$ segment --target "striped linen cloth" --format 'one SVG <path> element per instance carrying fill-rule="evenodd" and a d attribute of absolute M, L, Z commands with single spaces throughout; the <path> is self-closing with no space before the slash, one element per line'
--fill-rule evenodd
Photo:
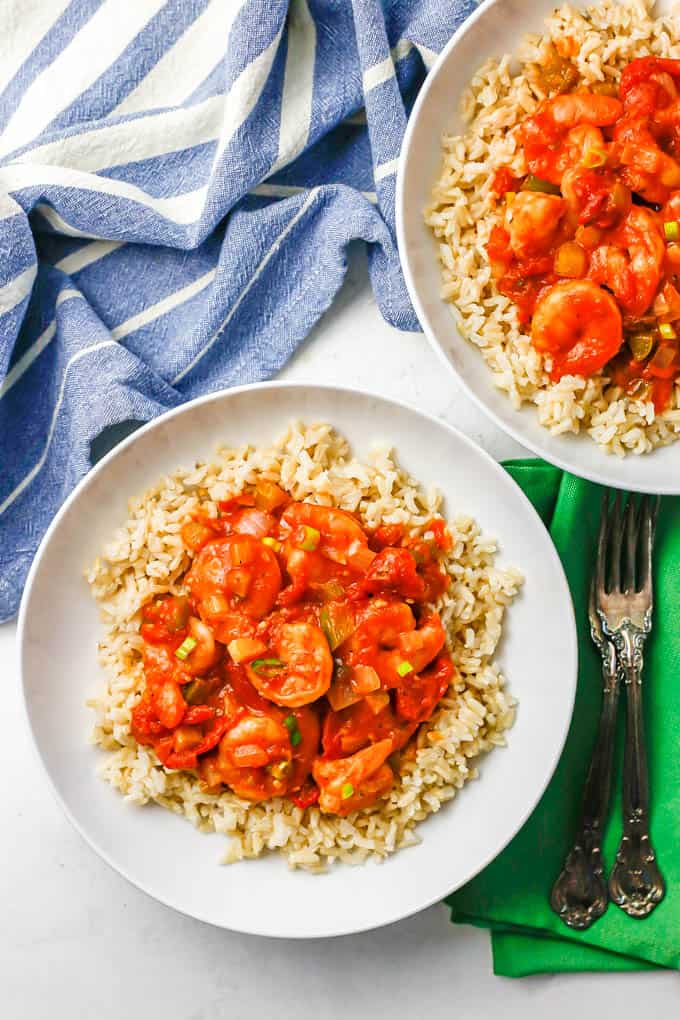
<path fill-rule="evenodd" d="M 382 313 L 396 328 L 418 328 L 400 272 L 394 234 L 395 170 L 408 111 L 430 64 L 475 0 L 134 0 L 3 0 L 0 12 L 0 379 L 0 621 L 15 614 L 26 574 L 40 538 L 59 506 L 91 464 L 92 444 L 122 423 L 145 421 L 199 394 L 275 375 L 332 300 L 344 277 L 346 245 L 355 238 L 366 242 L 373 290 Z"/>

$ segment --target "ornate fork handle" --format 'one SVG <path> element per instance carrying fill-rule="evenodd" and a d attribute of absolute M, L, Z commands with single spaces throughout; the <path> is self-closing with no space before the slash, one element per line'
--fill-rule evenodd
<path fill-rule="evenodd" d="M 602 656 L 603 694 L 598 732 L 584 789 L 581 820 L 574 844 L 552 889 L 551 907 L 569 927 L 579 930 L 587 929 L 605 912 L 608 901 L 607 884 L 604 876 L 601 848 L 603 829 L 607 814 L 612 780 L 615 729 L 620 685 L 614 646 L 608 641 L 603 641 L 601 647 Z"/>
<path fill-rule="evenodd" d="M 623 832 L 609 884 L 610 898 L 630 916 L 640 918 L 648 916 L 665 895 L 665 883 L 658 867 L 649 832 L 649 802 L 647 760 L 642 703 L 642 648 L 648 626 L 641 628 L 625 623 L 614 637 L 624 677 L 627 703 L 623 787 Z"/>

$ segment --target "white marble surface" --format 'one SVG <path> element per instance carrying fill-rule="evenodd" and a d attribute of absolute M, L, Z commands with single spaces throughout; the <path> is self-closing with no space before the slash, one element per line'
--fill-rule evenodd
<path fill-rule="evenodd" d="M 286 942 L 248 937 L 215 929 L 176 914 L 135 890 L 100 861 L 73 831 L 49 793 L 29 742 L 19 699 L 14 624 L 0 627 L 0 672 L 3 694 L 0 752 L 0 799 L 4 807 L 0 839 L 0 1017 L 14 1020 L 143 1017 L 147 1020 L 240 1020 L 276 1017 L 280 1020 L 340 1020 L 352 1015 L 360 1020 L 388 1014 L 394 1020 L 419 1017 L 485 1020 L 494 1012 L 505 1020 L 517 1018 L 599 1018 L 614 1009 L 619 1020 L 649 1015 L 677 1017 L 680 1004 L 680 976 L 672 974 L 550 976 L 512 981 L 492 977 L 488 935 L 473 928 L 450 926 L 444 908 L 437 906 L 401 923 L 370 933 L 330 941 Z M 382 322 L 370 293 L 363 256 L 354 253 L 347 282 L 334 305 L 281 377 L 289 379 L 353 384 L 407 400 L 453 423 L 499 458 L 524 454 L 521 448 L 498 432 L 445 374 L 421 335 L 398 333 Z"/>

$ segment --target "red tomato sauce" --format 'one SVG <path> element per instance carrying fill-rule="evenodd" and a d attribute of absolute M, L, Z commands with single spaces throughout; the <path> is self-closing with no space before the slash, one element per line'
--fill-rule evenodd
<path fill-rule="evenodd" d="M 527 172 L 521 179 L 507 167 L 498 168 L 489 186 L 504 219 L 492 229 L 486 250 L 498 290 L 515 304 L 521 326 L 530 332 L 535 347 L 551 358 L 553 381 L 568 373 L 587 376 L 602 372 L 631 396 L 651 400 L 658 412 L 668 407 L 680 375 L 680 61 L 646 56 L 631 62 L 623 70 L 616 94 L 606 86 L 601 91 L 570 87 L 575 83 L 566 60 L 559 58 L 560 81 L 569 87 L 543 101 L 519 126 L 518 137 Z M 590 295 L 593 313 L 586 324 L 572 312 L 577 296 L 582 308 Z M 617 307 L 598 304 L 596 287 L 611 295 Z"/>
<path fill-rule="evenodd" d="M 185 594 L 159 596 L 143 608 L 140 632 L 143 638 L 144 688 L 132 714 L 131 732 L 138 741 L 153 748 L 165 768 L 193 770 L 209 790 L 229 788 L 244 799 L 256 801 L 282 795 L 302 809 L 316 804 L 325 812 L 344 815 L 369 805 L 389 790 L 395 779 L 395 755 L 406 747 L 448 690 L 456 671 L 445 648 L 445 631 L 430 604 L 447 589 L 449 578 L 441 563 L 452 542 L 443 520 L 436 519 L 414 532 L 401 525 L 385 525 L 369 533 L 353 514 L 292 500 L 277 484 L 263 480 L 233 500 L 197 510 L 181 531 L 192 563 L 177 585 Z"/>

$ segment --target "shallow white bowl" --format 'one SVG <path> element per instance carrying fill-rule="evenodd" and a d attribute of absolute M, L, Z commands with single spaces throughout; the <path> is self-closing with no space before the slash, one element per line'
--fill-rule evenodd
<path fill-rule="evenodd" d="M 471 878 L 507 844 L 535 806 L 553 772 L 567 734 L 575 690 L 577 652 L 572 605 L 562 568 L 549 536 L 527 499 L 502 468 L 464 437 L 441 422 L 405 406 L 363 393 L 318 386 L 272 384 L 235 389 L 193 401 L 147 425 L 116 448 L 81 482 L 52 523 L 33 563 L 21 606 L 19 628 L 22 682 L 29 723 L 38 753 L 60 803 L 77 829 L 106 861 L 137 886 L 177 910 L 228 929 L 273 936 L 325 936 L 359 931 L 394 921 L 436 901 Z M 95 775 L 103 754 L 86 743 L 93 719 L 84 702 L 102 682 L 95 654 L 102 627 L 82 571 L 126 517 L 126 500 L 157 481 L 163 474 L 213 453 L 218 444 L 268 443 L 295 419 L 332 421 L 361 456 L 377 441 L 393 444 L 403 465 L 426 485 L 438 485 L 446 496 L 448 513 L 469 512 L 500 544 L 499 562 L 519 565 L 526 575 L 525 587 L 510 612 L 498 659 L 521 706 L 506 749 L 498 749 L 481 762 L 481 778 L 419 828 L 424 841 L 378 865 L 339 867 L 323 877 L 290 871 L 278 854 L 225 867 L 218 865 L 226 846 L 224 836 L 200 834 L 187 822 L 156 806 L 132 807 Z"/>
<path fill-rule="evenodd" d="M 463 133 L 465 128 L 460 112 L 461 98 L 475 71 L 489 58 L 515 52 L 526 33 L 542 31 L 545 17 L 558 5 L 552 0 L 488 0 L 462 25 L 439 56 L 427 78 L 411 113 L 400 156 L 397 185 L 397 228 L 399 252 L 412 303 L 424 331 L 447 368 L 452 371 L 479 406 L 507 433 L 541 457 L 575 474 L 610 486 L 651 493 L 680 494 L 680 442 L 642 456 L 630 455 L 622 460 L 605 452 L 586 435 L 553 436 L 538 423 L 537 410 L 532 404 L 517 412 L 506 395 L 494 386 L 491 373 L 477 348 L 460 335 L 450 305 L 440 298 L 441 277 L 434 237 L 423 221 L 423 212 L 441 167 L 440 139 L 444 132 Z M 669 0 L 660 0 L 656 11 L 669 10 L 674 4 Z"/>

